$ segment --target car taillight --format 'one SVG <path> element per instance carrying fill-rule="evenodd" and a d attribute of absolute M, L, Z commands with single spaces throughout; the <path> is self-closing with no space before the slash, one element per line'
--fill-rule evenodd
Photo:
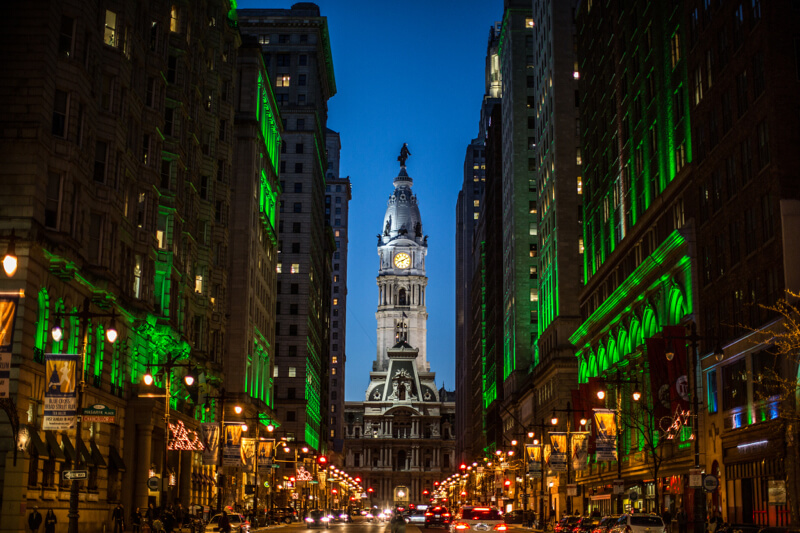
<path fill-rule="evenodd" d="M 459 522 L 455 524 L 454 528 L 457 530 L 461 531 L 465 530 L 469 530 L 470 528 L 469 524 L 463 522 Z"/>
<path fill-rule="evenodd" d="M 450 513 L 445 513 L 441 516 L 445 517 L 449 517 L 451 516 Z"/>
<path fill-rule="evenodd" d="M 493 530 L 498 531 L 507 531 L 508 529 L 507 525 L 505 524 L 499 524 L 495 526 L 494 526 Z"/>
<path fill-rule="evenodd" d="M 427 512 L 426 511 L 425 516 L 433 516 L 433 513 L 431 512 Z"/>

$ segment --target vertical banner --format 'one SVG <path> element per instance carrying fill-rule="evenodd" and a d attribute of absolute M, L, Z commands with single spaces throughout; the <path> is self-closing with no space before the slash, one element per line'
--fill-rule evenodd
<path fill-rule="evenodd" d="M 539 445 L 526 445 L 527 472 L 534 478 L 541 478 L 542 462 L 541 463 L 542 456 L 542 447 Z"/>
<path fill-rule="evenodd" d="M 665 416 L 669 416 L 671 408 L 671 389 L 668 372 L 668 367 L 666 357 L 666 341 L 662 338 L 645 338 L 647 349 L 647 355 L 650 372 L 651 392 L 653 400 L 654 414 L 654 420 L 659 421 Z"/>
<path fill-rule="evenodd" d="M 242 437 L 240 451 L 242 465 L 243 463 L 247 471 L 252 471 L 254 465 L 256 450 L 256 442 L 255 438 L 250 438 Z"/>
<path fill-rule="evenodd" d="M 242 430 L 242 422 L 225 422 L 224 427 L 224 431 L 223 466 L 242 466 L 241 448 Z"/>
<path fill-rule="evenodd" d="M 594 416 L 597 430 L 596 449 L 596 461 L 611 461 L 617 459 L 616 448 L 616 439 L 617 431 L 615 415 L 615 411 L 604 409 L 594 409 Z"/>
<path fill-rule="evenodd" d="M 549 432 L 552 446 L 552 450 L 550 458 L 550 466 L 552 470 L 558 472 L 567 471 L 567 437 L 566 433 L 558 432 Z"/>
<path fill-rule="evenodd" d="M 76 424 L 77 406 L 77 386 L 78 382 L 77 371 L 79 356 L 75 354 L 45 354 L 45 374 L 47 382 L 44 398 L 44 411 L 43 430 L 66 430 L 74 428 Z"/>
<path fill-rule="evenodd" d="M 543 455 L 545 464 L 550 464 L 551 452 L 551 446 L 549 445 L 544 445 L 543 451 Z"/>
<path fill-rule="evenodd" d="M 674 354 L 673 360 L 666 363 L 670 388 L 670 412 L 673 413 L 678 409 L 685 411 L 689 410 L 689 388 L 687 359 L 686 330 L 683 326 L 666 326 L 663 328 L 664 336 L 667 340 L 667 346 L 671 348 Z"/>
<path fill-rule="evenodd" d="M 257 446 L 257 461 L 258 469 L 269 469 L 272 465 L 273 451 L 275 447 L 275 439 L 269 439 L 267 440 L 259 440 Z"/>
<path fill-rule="evenodd" d="M 571 441 L 570 445 L 571 449 L 571 460 L 573 470 L 577 472 L 586 469 L 588 465 L 588 442 L 589 432 L 578 432 L 571 435 Z"/>
<path fill-rule="evenodd" d="M 16 313 L 18 298 L 0 298 L 0 399 L 10 398 L 10 380 L 11 358 L 12 345 Z"/>
<path fill-rule="evenodd" d="M 220 429 L 218 423 L 203 423 L 201 426 L 201 437 L 204 445 L 203 456 L 203 465 L 219 465 Z"/>

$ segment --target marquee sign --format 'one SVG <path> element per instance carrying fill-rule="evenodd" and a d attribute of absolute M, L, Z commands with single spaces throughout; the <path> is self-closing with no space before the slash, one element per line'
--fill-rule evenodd
<path fill-rule="evenodd" d="M 298 466 L 296 470 L 296 481 L 310 481 L 314 479 L 312 473 L 307 470 L 302 466 Z"/>
<path fill-rule="evenodd" d="M 192 439 L 189 432 L 185 427 L 182 421 L 179 420 L 175 423 L 169 423 L 170 439 L 168 443 L 168 450 L 193 451 L 203 451 L 205 448 L 196 431 L 192 431 Z"/>

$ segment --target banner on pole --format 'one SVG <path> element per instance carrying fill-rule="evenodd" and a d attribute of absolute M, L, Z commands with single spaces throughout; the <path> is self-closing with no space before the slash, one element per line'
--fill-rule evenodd
<path fill-rule="evenodd" d="M 551 451 L 551 447 L 548 443 L 548 445 L 544 445 L 543 449 L 544 463 L 549 465 L 550 463 Z"/>
<path fill-rule="evenodd" d="M 571 435 L 571 455 L 572 467 L 574 471 L 581 471 L 586 469 L 588 465 L 588 442 L 589 432 L 578 432 Z"/>
<path fill-rule="evenodd" d="M 243 423 L 239 422 L 225 422 L 224 429 L 223 466 L 242 466 L 241 442 L 243 430 L 242 429 Z"/>
<path fill-rule="evenodd" d="M 219 457 L 220 432 L 218 423 L 203 423 L 201 426 L 201 436 L 204 447 L 202 456 L 203 464 L 206 465 L 218 465 Z"/>
<path fill-rule="evenodd" d="M 528 467 L 528 473 L 532 473 L 541 472 L 541 445 L 526 445 L 526 456 Z"/>
<path fill-rule="evenodd" d="M 44 398 L 44 411 L 43 430 L 66 430 L 75 428 L 77 413 L 77 387 L 78 381 L 77 370 L 79 358 L 78 354 L 45 354 L 45 374 L 47 381 Z"/>
<path fill-rule="evenodd" d="M 258 442 L 257 449 L 257 464 L 259 469 L 269 469 L 272 465 L 273 451 L 275 448 L 275 439 L 259 440 Z"/>
<path fill-rule="evenodd" d="M 552 448 L 550 459 L 550 468 L 554 471 L 558 472 L 567 471 L 567 437 L 566 433 L 558 432 L 549 432 Z"/>
<path fill-rule="evenodd" d="M 245 467 L 247 471 L 251 471 L 254 466 L 254 463 L 256 455 L 256 442 L 255 438 L 250 438 L 242 437 L 240 452 L 241 462 Z"/>
<path fill-rule="evenodd" d="M 612 461 L 617 459 L 616 446 L 616 439 L 617 431 L 615 415 L 617 414 L 612 410 L 604 409 L 594 409 L 594 415 L 597 429 L 596 452 L 596 461 Z"/>

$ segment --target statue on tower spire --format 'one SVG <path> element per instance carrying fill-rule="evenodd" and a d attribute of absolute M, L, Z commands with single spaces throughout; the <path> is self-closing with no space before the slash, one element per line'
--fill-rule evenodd
<path fill-rule="evenodd" d="M 397 159 L 400 163 L 401 167 L 405 167 L 406 165 L 406 161 L 411 154 L 408 148 L 407 143 L 404 143 L 401 149 L 400 154 Z"/>

